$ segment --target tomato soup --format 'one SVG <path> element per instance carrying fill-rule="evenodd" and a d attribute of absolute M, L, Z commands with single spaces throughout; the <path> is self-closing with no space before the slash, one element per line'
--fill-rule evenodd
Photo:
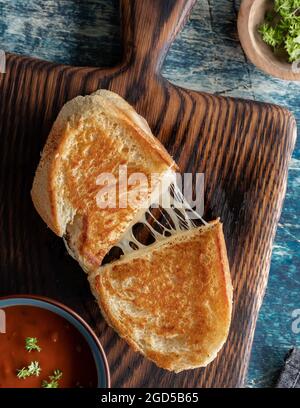
<path fill-rule="evenodd" d="M 74 387 L 97 387 L 97 373 L 94 358 L 86 341 L 79 331 L 65 319 L 57 314 L 42 308 L 31 306 L 11 306 L 3 308 L 6 316 L 6 333 L 0 333 L 0 387 L 30 388 L 37 388 L 44 387 L 47 383 L 51 385 L 55 379 L 59 388 Z M 27 367 L 35 363 L 39 368 L 37 377 L 37 371 L 33 371 L 33 375 L 26 375 Z M 35 342 L 36 346 L 31 349 L 28 339 Z M 25 367 L 25 376 L 19 373 Z M 56 379 L 53 373 L 60 373 Z"/>

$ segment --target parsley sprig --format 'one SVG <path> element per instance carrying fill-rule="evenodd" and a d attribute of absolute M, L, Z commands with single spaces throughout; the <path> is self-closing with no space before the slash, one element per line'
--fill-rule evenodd
<path fill-rule="evenodd" d="M 273 48 L 274 52 L 277 54 L 285 55 L 289 62 L 297 61 L 300 57 L 300 0 L 274 0 L 274 10 L 266 14 L 264 23 L 260 26 L 258 30 L 261 35 L 264 42 Z"/>
<path fill-rule="evenodd" d="M 62 378 L 63 372 L 58 369 L 53 372 L 53 375 L 49 376 L 49 381 L 44 380 L 42 383 L 42 387 L 45 388 L 57 388 L 59 387 L 59 383 L 57 382 Z"/>
<path fill-rule="evenodd" d="M 42 370 L 38 361 L 32 361 L 28 366 L 17 370 L 17 377 L 20 379 L 25 379 L 31 376 L 39 376 Z M 44 379 L 41 384 L 43 388 L 59 388 L 59 381 L 63 375 L 62 370 L 56 369 L 53 374 L 48 377 L 48 381 Z M 35 351 L 41 352 L 41 348 L 38 344 L 38 339 L 34 337 L 27 337 L 25 340 L 25 348 L 28 352 Z"/>
<path fill-rule="evenodd" d="M 41 351 L 41 347 L 37 344 L 38 342 L 37 338 L 31 337 L 27 337 L 25 340 L 25 349 L 30 352 L 32 351 L 36 351 L 40 352 Z"/>
<path fill-rule="evenodd" d="M 41 368 L 38 361 L 32 361 L 27 367 L 23 367 L 22 369 L 17 370 L 17 377 L 20 379 L 24 379 L 31 376 L 39 376 L 41 371 Z"/>

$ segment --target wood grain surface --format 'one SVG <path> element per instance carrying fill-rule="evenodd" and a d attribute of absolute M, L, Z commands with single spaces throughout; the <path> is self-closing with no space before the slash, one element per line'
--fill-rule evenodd
<path fill-rule="evenodd" d="M 281 209 L 286 186 L 287 170 L 296 135 L 295 121 L 289 112 L 279 107 L 255 102 L 231 99 L 183 89 L 172 85 L 160 75 L 160 68 L 170 44 L 183 24 L 194 0 L 122 0 L 124 44 L 124 60 L 120 66 L 106 69 L 69 67 L 14 55 L 8 55 L 7 73 L 0 76 L 0 109 L 1 161 L 0 183 L 1 189 L 0 294 L 28 293 L 41 294 L 56 298 L 74 308 L 94 327 L 102 342 L 110 364 L 113 386 L 165 387 L 234 387 L 243 385 L 247 369 L 258 311 L 262 301 L 268 276 L 272 244 Z M 152 130 L 178 162 L 182 171 L 205 172 L 205 216 L 207 220 L 220 216 L 223 222 L 235 293 L 233 321 L 228 341 L 216 360 L 206 368 L 175 374 L 164 371 L 134 352 L 106 325 L 89 291 L 85 275 L 65 251 L 62 241 L 47 229 L 33 208 L 29 193 L 40 153 L 54 119 L 64 102 L 79 94 L 87 94 L 101 87 L 111 89 L 126 98 L 148 120 Z"/>

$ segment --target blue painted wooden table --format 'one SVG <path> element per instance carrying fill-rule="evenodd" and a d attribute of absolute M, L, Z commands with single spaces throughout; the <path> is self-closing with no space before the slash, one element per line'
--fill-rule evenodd
<path fill-rule="evenodd" d="M 222 95 L 247 98 L 280 104 L 293 111 L 300 127 L 300 83 L 286 82 L 269 77 L 259 71 L 247 60 L 238 40 L 236 22 L 239 4 L 236 0 L 198 0 L 188 23 L 171 48 L 164 66 L 164 75 L 173 82 L 192 89 L 201 90 Z M 0 49 L 33 56 L 62 63 L 97 66 L 112 65 L 119 61 L 121 51 L 118 6 L 118 0 L 86 0 L 82 3 L 75 0 L 0 0 Z M 253 387 L 272 386 L 283 363 L 283 359 L 287 351 L 294 345 L 300 346 L 300 334 L 292 330 L 293 311 L 300 308 L 300 223 L 298 219 L 300 207 L 300 144 L 298 140 L 290 167 L 287 195 L 274 246 L 269 284 L 257 326 L 248 377 L 248 386 Z"/>

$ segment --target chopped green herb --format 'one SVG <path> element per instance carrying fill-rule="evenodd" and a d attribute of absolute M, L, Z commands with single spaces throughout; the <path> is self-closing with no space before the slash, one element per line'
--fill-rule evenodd
<path fill-rule="evenodd" d="M 33 361 L 27 366 L 29 367 L 23 367 L 22 369 L 16 370 L 18 371 L 17 376 L 20 379 L 24 379 L 30 376 L 39 376 L 41 371 L 41 369 L 39 365 L 39 362 L 35 361 Z"/>
<path fill-rule="evenodd" d="M 260 26 L 259 32 L 260 32 L 265 43 L 275 48 L 280 46 L 282 42 L 282 36 L 279 30 L 274 28 L 270 24 L 266 23 L 265 23 Z"/>
<path fill-rule="evenodd" d="M 49 381 L 44 380 L 42 383 L 42 387 L 45 388 L 58 388 L 59 386 L 59 385 L 58 381 L 61 379 L 63 374 L 62 371 L 61 371 L 57 369 L 57 370 L 54 371 L 52 376 L 49 376 Z"/>
<path fill-rule="evenodd" d="M 38 346 L 37 342 L 38 342 L 37 338 L 31 337 L 27 337 L 25 340 L 25 349 L 30 352 L 32 351 L 36 351 L 40 352 L 41 351 L 41 347 Z"/>
<path fill-rule="evenodd" d="M 28 369 L 29 368 L 23 367 L 22 369 L 16 370 L 18 371 L 17 376 L 20 379 L 24 379 L 30 376 Z"/>
<path fill-rule="evenodd" d="M 32 375 L 39 376 L 41 371 L 41 369 L 39 365 L 39 362 L 37 361 L 33 361 L 35 362 L 31 362 L 29 366 L 28 365 L 28 369 L 31 376 Z"/>
<path fill-rule="evenodd" d="M 274 0 L 274 12 L 269 12 L 266 14 L 264 23 L 257 29 L 261 35 L 264 42 L 273 48 L 274 52 L 280 54 L 285 54 L 289 62 L 297 61 L 300 57 L 300 0 Z"/>

